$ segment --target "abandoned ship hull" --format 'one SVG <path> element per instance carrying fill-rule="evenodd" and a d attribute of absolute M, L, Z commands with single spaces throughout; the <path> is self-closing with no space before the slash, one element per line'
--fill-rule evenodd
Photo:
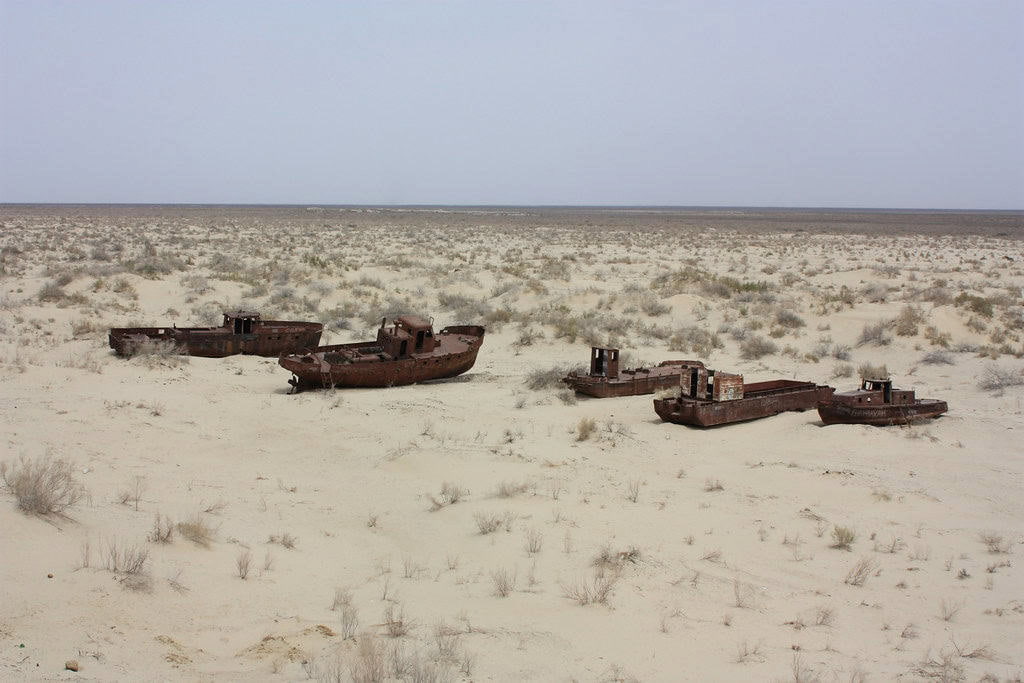
<path fill-rule="evenodd" d="M 314 348 L 319 344 L 323 327 L 319 322 L 265 321 L 249 334 L 237 334 L 227 328 L 178 328 L 172 327 L 150 328 L 112 328 L 108 336 L 109 346 L 120 356 L 130 356 L 142 345 L 148 342 L 171 342 L 179 348 L 180 353 L 192 356 L 218 358 L 241 354 L 276 357 L 284 353 L 293 353 L 310 348 Z"/>
<path fill-rule="evenodd" d="M 597 377 L 572 373 L 562 380 L 567 386 L 576 392 L 598 398 L 618 397 L 648 394 L 678 386 L 682 377 L 683 369 L 681 364 L 673 363 L 646 369 L 640 369 L 633 371 L 622 371 L 617 378 Z"/>
<path fill-rule="evenodd" d="M 820 386 L 810 383 L 787 380 L 777 380 L 744 385 L 744 398 L 722 401 L 698 400 L 683 396 L 667 399 L 656 399 L 654 403 L 655 411 L 665 421 L 692 426 L 709 427 L 762 418 L 789 411 L 803 411 L 815 408 L 822 401 L 828 399 L 833 391 L 832 387 Z"/>
<path fill-rule="evenodd" d="M 322 388 L 375 388 L 406 385 L 432 380 L 455 377 L 471 369 L 475 363 L 484 333 L 483 328 L 478 326 L 447 327 L 437 335 L 439 346 L 431 352 L 390 359 L 374 342 L 366 342 L 318 347 L 310 353 L 281 356 L 278 364 L 294 373 L 289 382 L 295 390 Z"/>
<path fill-rule="evenodd" d="M 904 405 L 853 405 L 837 402 L 823 402 L 818 404 L 817 409 L 822 422 L 827 425 L 836 424 L 864 424 L 878 426 L 902 425 L 937 417 L 948 411 L 948 407 L 945 401 L 933 399 L 919 399 L 913 403 Z"/>

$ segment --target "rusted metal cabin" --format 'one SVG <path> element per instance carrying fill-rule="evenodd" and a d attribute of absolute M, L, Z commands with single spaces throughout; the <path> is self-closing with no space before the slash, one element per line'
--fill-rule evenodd
<path fill-rule="evenodd" d="M 486 330 L 478 325 L 447 326 L 435 334 L 430 320 L 417 316 L 408 315 L 395 318 L 391 326 L 383 318 L 375 341 L 322 346 L 308 352 L 283 356 L 278 364 L 294 373 L 289 382 L 295 389 L 341 387 L 382 387 L 411 384 L 429 380 L 456 376 L 469 370 L 474 364 Z"/>
<path fill-rule="evenodd" d="M 619 365 L 620 353 L 617 348 L 591 347 L 589 374 L 583 375 L 573 371 L 561 380 L 576 392 L 599 398 L 648 394 L 678 386 L 685 368 L 703 366 L 700 361 L 680 360 L 664 361 L 657 366 L 621 370 Z"/>
<path fill-rule="evenodd" d="M 891 378 L 863 378 L 859 388 L 852 391 L 834 393 L 828 400 L 818 403 L 818 412 L 824 424 L 866 424 L 880 426 L 907 424 L 914 421 L 937 417 L 947 411 L 948 407 L 945 401 L 934 399 L 917 399 L 914 391 L 893 388 Z"/>
<path fill-rule="evenodd" d="M 831 396 L 834 388 L 801 381 L 781 379 L 744 384 L 742 375 L 720 372 L 702 367 L 692 367 L 684 374 L 679 396 L 654 400 L 655 411 L 665 421 L 693 426 L 708 427 L 761 418 L 787 411 L 801 411 L 815 408 L 821 400 Z"/>
<path fill-rule="evenodd" d="M 283 353 L 291 353 L 315 347 L 319 344 L 323 328 L 322 323 L 295 321 L 263 321 L 257 311 L 231 311 L 223 313 L 223 321 L 221 327 L 198 327 L 112 328 L 109 333 L 109 344 L 118 355 L 130 356 L 142 345 L 148 342 L 170 342 L 177 346 L 182 354 L 201 357 L 223 357 L 239 354 L 266 356 L 278 356 Z"/>

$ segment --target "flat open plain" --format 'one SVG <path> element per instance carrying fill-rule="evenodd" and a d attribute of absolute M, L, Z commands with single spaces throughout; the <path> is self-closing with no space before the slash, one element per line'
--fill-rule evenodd
<path fill-rule="evenodd" d="M 0 205 L 0 456 L 8 485 L 0 484 L 0 679 L 160 680 L 718 680 L 1021 680 L 1024 671 L 1024 217 L 1021 213 L 748 210 Z M 266 319 L 321 320 L 326 344 L 371 339 L 381 317 L 405 312 L 433 316 L 436 325 L 482 322 L 489 330 L 475 368 L 453 380 L 389 389 L 288 393 L 288 373 L 269 358 L 114 357 L 106 343 L 110 326 L 215 325 L 224 309 L 258 309 Z M 635 364 L 692 357 L 754 381 L 785 376 L 853 389 L 860 366 L 884 364 L 898 386 L 949 402 L 948 415 L 913 427 L 823 426 L 814 412 L 794 413 L 706 431 L 662 423 L 647 396 L 600 400 L 578 399 L 551 379 L 587 361 L 590 344 L 619 346 Z M 67 487 L 61 512 L 34 515 L 18 508 L 17 478 L 46 462 Z"/>

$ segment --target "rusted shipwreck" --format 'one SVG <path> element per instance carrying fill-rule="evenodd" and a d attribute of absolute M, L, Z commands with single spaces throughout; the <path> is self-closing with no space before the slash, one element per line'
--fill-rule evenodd
<path fill-rule="evenodd" d="M 310 388 L 351 387 L 383 387 L 412 384 L 424 381 L 457 376 L 469 370 L 474 364 L 485 334 L 484 327 L 476 325 L 458 325 L 445 327 L 435 334 L 430 320 L 414 315 L 396 317 L 389 327 L 383 318 L 375 341 L 323 346 L 307 352 L 282 356 L 278 364 L 294 373 L 289 382 L 295 391 Z"/>
<path fill-rule="evenodd" d="M 678 386 L 683 373 L 689 367 L 704 367 L 700 361 L 682 360 L 663 361 L 658 366 L 619 370 L 620 353 L 618 348 L 591 347 L 589 374 L 573 371 L 561 380 L 576 392 L 599 398 L 626 396 L 648 394 Z"/>
<path fill-rule="evenodd" d="M 223 324 L 219 327 L 196 327 L 112 328 L 109 333 L 109 344 L 118 355 L 129 356 L 136 352 L 140 346 L 148 342 L 169 342 L 177 346 L 182 354 L 201 357 L 223 357 L 239 354 L 246 354 L 272 357 L 316 347 L 320 341 L 324 325 L 316 322 L 262 320 L 259 312 L 245 311 L 231 311 L 223 313 Z"/>
<path fill-rule="evenodd" d="M 802 411 L 815 408 L 820 402 L 829 399 L 834 388 L 809 382 L 781 379 L 744 384 L 742 375 L 715 371 L 702 366 L 689 368 L 684 374 L 677 396 L 653 400 L 655 411 L 665 421 L 693 426 L 708 427 L 761 418 L 788 411 Z"/>
<path fill-rule="evenodd" d="M 882 426 L 907 424 L 913 422 L 937 417 L 948 410 L 947 402 L 936 399 L 917 399 L 914 391 L 893 388 L 891 378 L 872 379 L 864 377 L 859 388 L 851 391 L 835 393 L 817 405 L 819 415 L 825 424 L 864 424 Z"/>

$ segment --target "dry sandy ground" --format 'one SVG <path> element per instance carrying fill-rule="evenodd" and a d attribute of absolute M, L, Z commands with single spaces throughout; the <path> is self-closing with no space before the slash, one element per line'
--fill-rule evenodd
<path fill-rule="evenodd" d="M 1020 214 L 996 216 L 1006 227 L 979 235 L 913 234 L 914 218 L 872 219 L 871 233 L 838 232 L 827 216 L 800 216 L 800 231 L 731 225 L 726 218 L 659 216 L 528 212 L 8 207 L 0 211 L 0 444 L 10 472 L 20 459 L 66 459 L 86 495 L 61 515 L 26 515 L 9 490 L 0 491 L 0 678 L 120 680 L 198 679 L 319 680 L 1020 680 L 1024 672 L 1024 385 L 1024 269 Z M 129 324 L 209 324 L 223 308 L 243 304 L 274 318 L 323 320 L 330 343 L 368 338 L 377 317 L 402 311 L 433 315 L 438 324 L 485 322 L 489 330 L 475 368 L 455 380 L 400 388 L 287 393 L 288 374 L 270 358 L 118 359 L 107 348 L 106 327 Z M 824 427 L 813 413 L 796 413 L 705 431 L 660 422 L 646 397 L 578 401 L 556 386 L 529 388 L 541 371 L 585 362 L 590 342 L 615 343 L 647 362 L 690 357 L 755 380 L 794 376 L 852 389 L 860 363 L 885 363 L 899 386 L 950 402 L 946 417 L 911 428 Z M 157 522 L 184 525 L 165 543 L 151 537 Z M 836 526 L 856 533 L 849 549 L 831 547 Z M 597 431 L 580 441 L 583 418 L 594 418 Z M 446 482 L 463 494 L 456 503 L 440 494 Z M 197 530 L 211 533 L 207 546 L 189 539 Z"/>

